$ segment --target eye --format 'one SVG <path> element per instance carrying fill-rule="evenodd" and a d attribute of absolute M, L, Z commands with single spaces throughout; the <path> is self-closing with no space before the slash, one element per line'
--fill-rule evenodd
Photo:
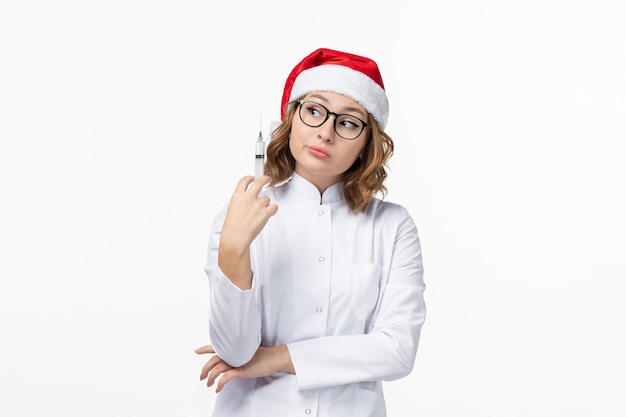
<path fill-rule="evenodd" d="M 338 125 L 341 125 L 343 128 L 351 130 L 354 129 L 360 129 L 363 124 L 361 121 L 354 117 L 349 115 L 341 115 L 341 116 L 337 121 Z"/>
<path fill-rule="evenodd" d="M 314 117 L 324 117 L 324 112 L 322 107 L 318 105 L 314 104 L 316 103 L 307 102 L 304 106 L 307 113 Z"/>

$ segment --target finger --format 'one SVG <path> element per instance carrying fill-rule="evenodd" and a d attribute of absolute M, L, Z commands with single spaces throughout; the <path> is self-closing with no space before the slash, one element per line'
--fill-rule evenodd
<path fill-rule="evenodd" d="M 259 204 L 264 207 L 268 207 L 271 203 L 271 201 L 270 197 L 266 196 L 263 196 L 258 199 Z"/>
<path fill-rule="evenodd" d="M 245 192 L 248 188 L 250 184 L 254 181 L 254 177 L 249 175 L 247 175 L 240 179 L 237 184 L 235 190 L 237 192 Z"/>
<path fill-rule="evenodd" d="M 233 368 L 223 361 L 213 367 L 208 376 L 207 383 L 207 387 L 208 387 L 212 386 L 218 376 L 222 374 L 231 369 Z"/>
<path fill-rule="evenodd" d="M 276 214 L 278 210 L 278 205 L 276 204 L 271 204 L 267 206 L 266 209 L 270 217 Z"/>
<path fill-rule="evenodd" d="M 212 353 L 216 353 L 211 345 L 206 345 L 195 349 L 195 353 L 199 354 Z"/>
<path fill-rule="evenodd" d="M 219 380 L 215 392 L 217 393 L 221 392 L 225 385 L 231 380 L 237 377 L 238 373 L 238 369 L 231 369 L 224 373 Z"/>
<path fill-rule="evenodd" d="M 253 195 L 258 195 L 263 187 L 270 182 L 271 182 L 271 178 L 268 175 L 264 175 L 259 177 L 250 183 L 249 184 L 249 185 L 248 191 L 255 194 Z"/>
<path fill-rule="evenodd" d="M 200 380 L 204 380 L 208 375 L 213 368 L 221 362 L 224 362 L 217 356 L 213 356 L 210 360 L 206 362 L 201 371 Z"/>

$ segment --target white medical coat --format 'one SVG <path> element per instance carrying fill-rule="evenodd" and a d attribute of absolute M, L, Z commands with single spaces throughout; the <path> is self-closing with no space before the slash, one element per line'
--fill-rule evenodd
<path fill-rule="evenodd" d="M 231 283 L 217 266 L 217 250 L 226 207 L 216 217 L 211 232 L 206 268 L 210 289 L 210 342 L 220 357 L 233 366 L 241 366 L 251 359 L 259 346 L 287 345 L 296 373 L 280 373 L 264 378 L 231 380 L 217 396 L 213 417 L 384 417 L 386 413 L 381 381 L 401 378 L 412 371 L 425 314 L 423 271 L 420 244 L 416 227 L 408 211 L 399 205 L 373 198 L 367 213 L 351 214 L 343 196 L 341 182 L 332 186 L 321 195 L 314 185 L 295 174 L 287 183 L 263 192 L 278 206 L 278 212 L 270 220 L 251 246 L 253 281 L 251 290 L 243 291 Z"/>

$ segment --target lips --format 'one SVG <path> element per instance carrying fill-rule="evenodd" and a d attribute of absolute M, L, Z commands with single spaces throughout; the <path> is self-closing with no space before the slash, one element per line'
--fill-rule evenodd
<path fill-rule="evenodd" d="M 317 147 L 313 146 L 309 146 L 308 149 L 311 154 L 317 157 L 326 159 L 330 157 L 330 155 L 327 151 L 322 148 Z"/>

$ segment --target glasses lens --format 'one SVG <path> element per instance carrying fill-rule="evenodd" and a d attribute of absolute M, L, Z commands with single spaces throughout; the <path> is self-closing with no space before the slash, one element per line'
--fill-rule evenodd
<path fill-rule="evenodd" d="M 317 127 L 323 124 L 327 117 L 328 116 L 327 111 L 324 107 L 316 103 L 308 101 L 301 102 L 300 111 L 300 116 L 303 122 L 309 126 L 313 127 Z"/>
<path fill-rule="evenodd" d="M 363 122 L 359 119 L 353 116 L 343 114 L 338 116 L 335 125 L 335 129 L 338 135 L 346 139 L 354 139 L 359 136 L 362 131 L 364 126 Z"/>

